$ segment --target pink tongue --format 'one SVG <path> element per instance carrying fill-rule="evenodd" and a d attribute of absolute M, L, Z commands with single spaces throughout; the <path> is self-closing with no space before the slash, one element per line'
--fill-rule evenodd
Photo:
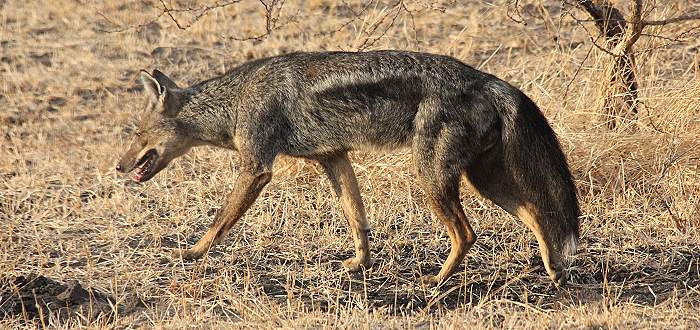
<path fill-rule="evenodd" d="M 134 173 L 132 177 L 132 180 L 136 182 L 141 182 L 141 180 L 146 172 L 151 163 L 151 159 L 149 159 L 145 161 L 145 162 L 135 169 Z"/>
<path fill-rule="evenodd" d="M 143 176 L 143 174 L 138 171 L 134 172 L 134 173 L 132 177 L 132 180 L 136 182 L 140 182 L 140 181 Z"/>

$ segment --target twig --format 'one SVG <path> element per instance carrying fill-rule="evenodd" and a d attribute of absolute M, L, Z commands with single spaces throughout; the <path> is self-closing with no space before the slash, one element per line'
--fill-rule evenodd
<path fill-rule="evenodd" d="M 590 56 L 594 47 L 592 44 L 583 60 L 581 61 L 576 70 L 574 75 L 571 80 L 567 83 L 563 99 L 566 100 L 571 85 L 572 85 L 573 81 L 575 81 L 585 62 Z"/>
<path fill-rule="evenodd" d="M 506 14 L 508 18 L 515 22 L 520 24 L 527 25 L 527 24 L 524 20 L 522 15 L 519 9 L 519 4 L 520 0 L 511 0 L 513 1 L 509 1 L 506 10 Z M 511 13 L 515 13 L 520 18 L 517 18 Z M 511 4 L 514 8 L 513 12 L 511 12 Z"/>
<path fill-rule="evenodd" d="M 383 16 L 380 21 L 371 28 L 367 36 L 363 42 L 358 48 L 359 51 L 362 51 L 372 47 L 377 41 L 384 37 L 390 28 L 393 27 L 397 19 L 401 12 L 405 7 L 403 0 L 402 0 L 394 7 L 396 11 L 391 20 L 385 27 L 382 32 L 379 36 L 373 38 L 376 31 L 382 24 L 386 18 L 389 14 L 388 13 Z"/>
<path fill-rule="evenodd" d="M 645 26 L 658 26 L 671 24 L 690 20 L 700 20 L 700 13 L 697 13 L 693 14 L 683 15 L 673 18 L 661 20 L 645 21 L 640 22 Z"/>

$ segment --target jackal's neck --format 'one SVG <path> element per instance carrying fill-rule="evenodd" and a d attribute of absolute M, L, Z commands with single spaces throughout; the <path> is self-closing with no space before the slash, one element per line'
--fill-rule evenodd
<path fill-rule="evenodd" d="M 186 103 L 178 117 L 187 123 L 193 138 L 201 143 L 226 148 L 233 148 L 233 138 L 235 132 L 237 113 L 234 102 L 230 97 L 216 93 L 216 90 L 197 90 L 190 94 Z"/>

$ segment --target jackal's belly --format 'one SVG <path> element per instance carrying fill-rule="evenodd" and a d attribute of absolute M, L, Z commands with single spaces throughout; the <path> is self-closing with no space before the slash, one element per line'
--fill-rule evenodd
<path fill-rule="evenodd" d="M 307 112 L 302 120 L 295 121 L 287 153 L 298 156 L 310 156 L 328 154 L 353 150 L 381 151 L 385 152 L 409 146 L 414 132 L 414 120 L 416 111 L 410 107 L 402 106 L 397 104 L 393 107 L 387 107 L 344 112 L 334 112 L 329 109 Z"/>
<path fill-rule="evenodd" d="M 389 152 L 410 146 L 410 142 L 413 135 L 413 126 L 411 121 L 410 123 L 388 122 L 378 122 L 370 123 L 352 134 L 348 134 L 345 145 L 349 150 L 358 150 L 378 152 Z"/>

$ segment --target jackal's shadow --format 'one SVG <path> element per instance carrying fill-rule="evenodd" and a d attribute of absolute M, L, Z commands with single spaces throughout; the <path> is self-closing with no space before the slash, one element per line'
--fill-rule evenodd
<path fill-rule="evenodd" d="M 292 279 L 277 275 L 273 272 L 261 274 L 260 281 L 264 292 L 270 298 L 286 303 L 293 301 L 304 304 L 306 308 L 326 311 L 338 307 L 381 308 L 395 312 L 420 311 L 433 312 L 440 309 L 454 309 L 461 306 L 476 305 L 495 299 L 530 305 L 542 309 L 548 309 L 560 304 L 577 305 L 595 302 L 605 298 L 600 292 L 611 292 L 610 299 L 650 306 L 657 305 L 671 298 L 697 294 L 693 289 L 700 285 L 700 250 L 664 250 L 649 246 L 638 246 L 621 250 L 600 249 L 594 240 L 583 243 L 584 248 L 572 265 L 570 283 L 561 289 L 556 288 L 545 274 L 538 254 L 534 252 L 529 263 L 517 265 L 506 274 L 495 274 L 475 280 L 479 274 L 488 273 L 486 266 L 470 263 L 466 270 L 456 275 L 440 288 L 427 288 L 419 283 L 417 269 L 435 273 L 438 267 L 427 262 L 413 267 L 403 267 L 390 274 L 373 272 L 372 268 L 364 273 L 342 273 L 331 283 L 319 283 L 320 277 L 300 275 Z M 342 259 L 345 255 L 331 256 L 327 259 Z M 382 255 L 377 255 L 378 262 L 381 263 Z"/>

